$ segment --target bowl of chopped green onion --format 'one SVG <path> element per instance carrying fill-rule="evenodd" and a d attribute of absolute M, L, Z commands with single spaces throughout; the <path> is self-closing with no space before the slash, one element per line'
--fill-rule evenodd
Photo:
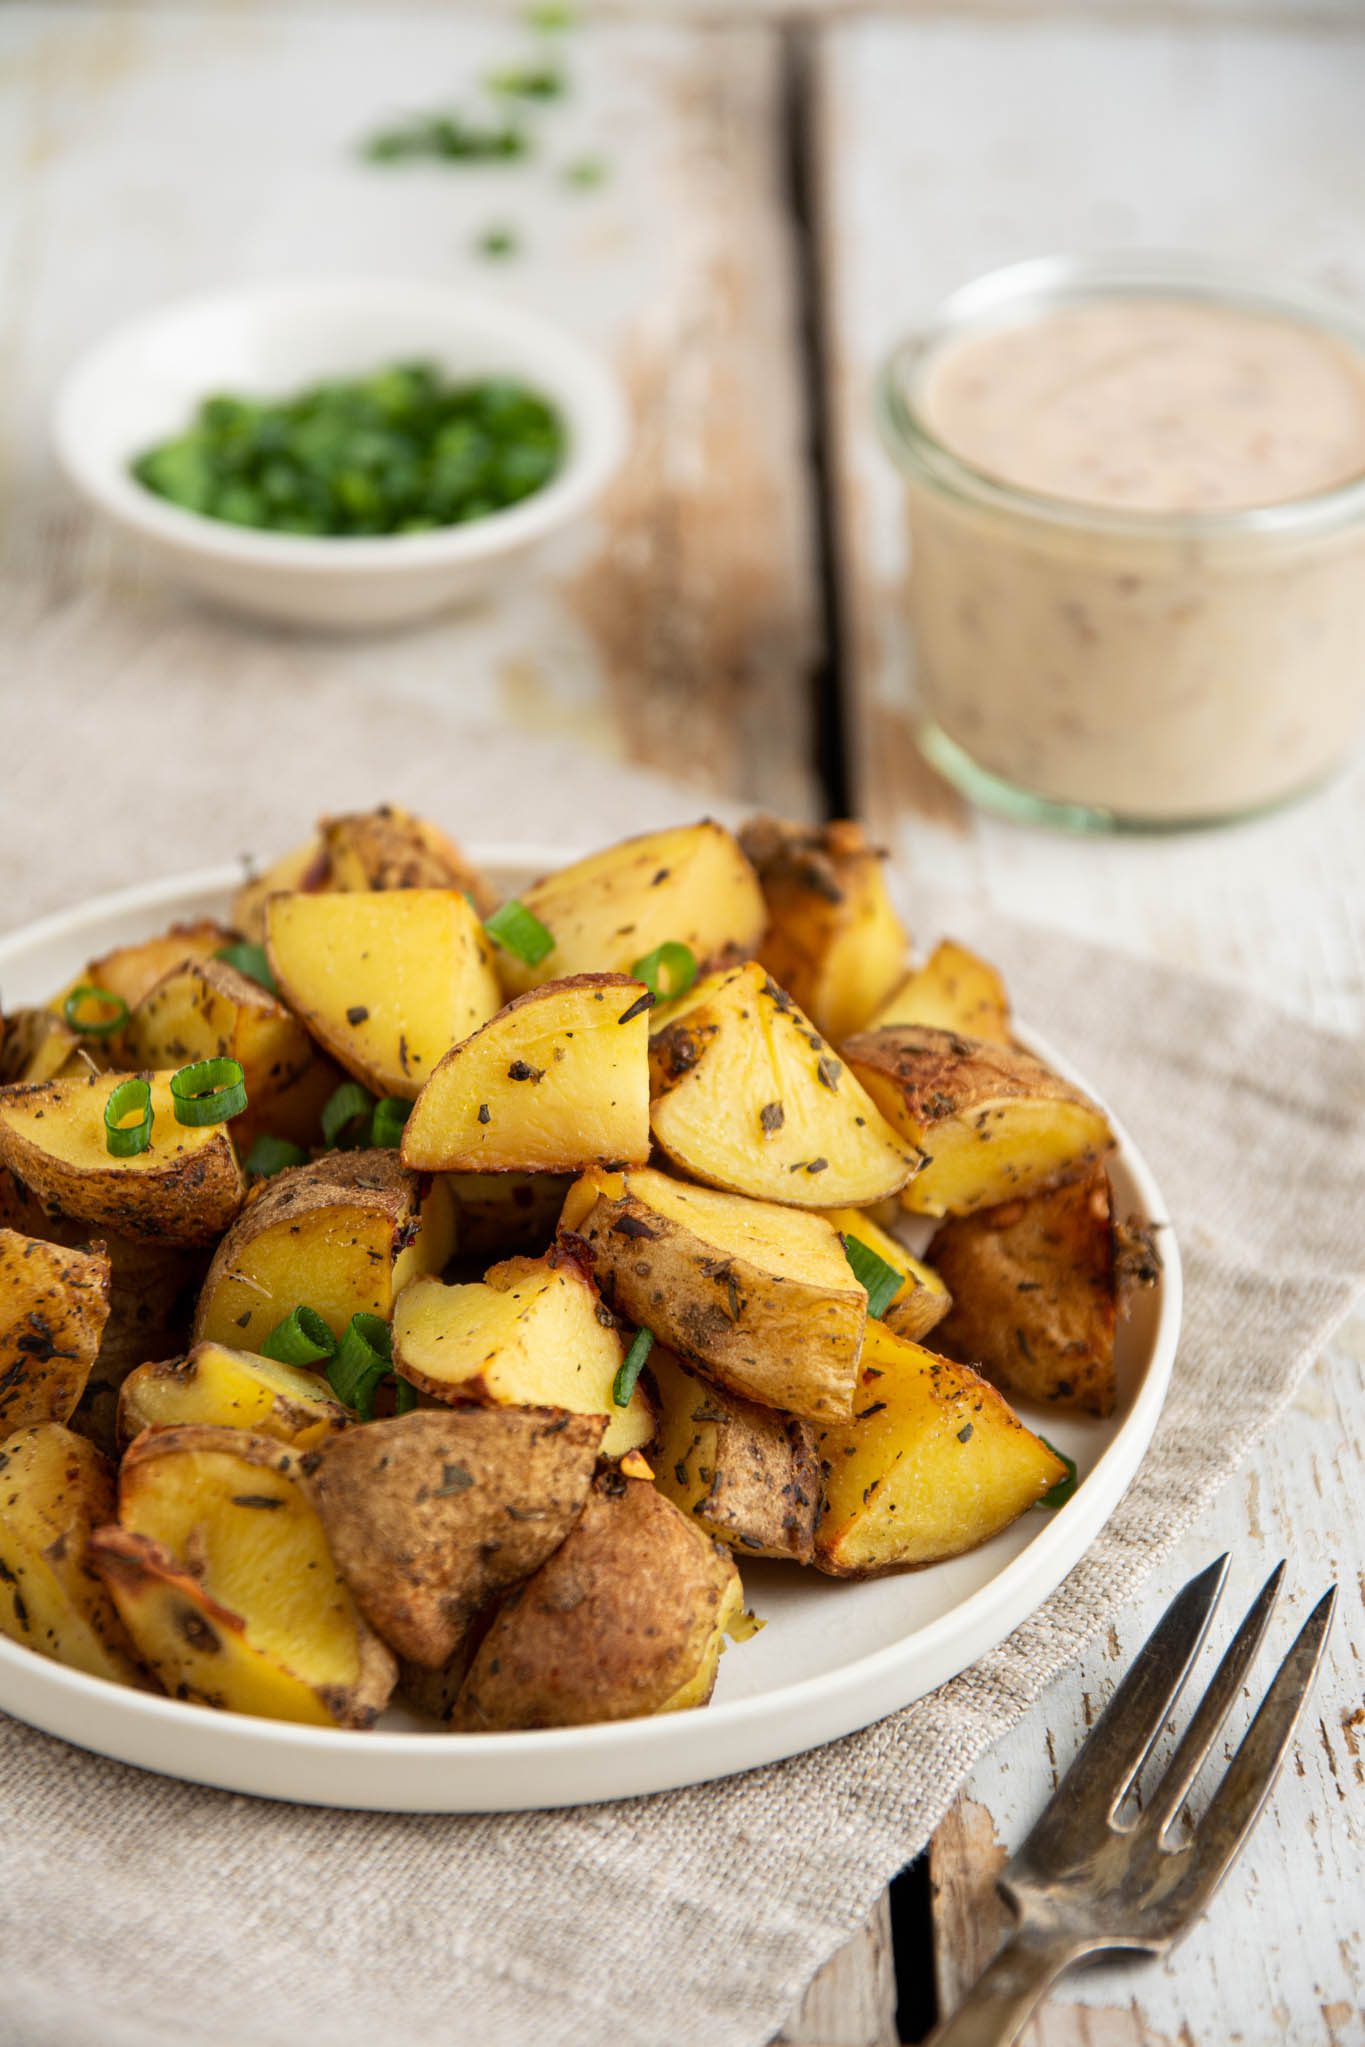
<path fill-rule="evenodd" d="M 483 593 L 588 507 L 623 456 L 625 409 L 613 374 L 585 345 L 550 322 L 444 284 L 393 279 L 320 279 L 257 287 L 171 305 L 116 331 L 76 365 L 61 388 L 54 417 L 57 450 L 71 482 L 174 577 L 205 597 L 275 620 L 343 630 L 407 623 Z"/>

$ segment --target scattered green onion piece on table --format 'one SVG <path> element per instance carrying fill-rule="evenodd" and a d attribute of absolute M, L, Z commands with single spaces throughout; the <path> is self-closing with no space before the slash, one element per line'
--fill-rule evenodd
<path fill-rule="evenodd" d="M 547 928 L 517 900 L 513 899 L 506 902 L 485 921 L 484 929 L 494 942 L 529 967 L 538 966 L 555 948 L 555 939 Z"/>
<path fill-rule="evenodd" d="M 379 1317 L 359 1311 L 352 1317 L 327 1368 L 327 1378 L 337 1398 L 367 1421 L 373 1419 L 375 1394 L 380 1382 L 393 1371 L 389 1325 Z"/>
<path fill-rule="evenodd" d="M 487 90 L 502 97 L 544 101 L 562 98 L 567 90 L 567 80 L 562 70 L 550 62 L 501 67 L 485 75 L 484 83 Z"/>
<path fill-rule="evenodd" d="M 1038 1508 L 1051 1511 L 1063 1506 L 1075 1493 L 1078 1483 L 1078 1469 L 1076 1461 L 1040 1435 L 1040 1439 L 1066 1467 L 1065 1476 L 1054 1484 L 1036 1503 Z"/>
<path fill-rule="evenodd" d="M 336 1341 L 329 1326 L 318 1312 L 305 1304 L 299 1304 L 269 1332 L 260 1347 L 261 1355 L 283 1363 L 304 1367 L 331 1360 L 336 1352 Z"/>
<path fill-rule="evenodd" d="M 698 963 L 692 949 L 678 942 L 666 942 L 636 961 L 630 970 L 634 978 L 644 981 L 658 1001 L 664 1002 L 676 999 L 690 990 L 697 978 Z"/>
<path fill-rule="evenodd" d="M 261 1133 L 252 1143 L 245 1162 L 245 1169 L 249 1177 L 270 1178 L 281 1171 L 308 1163 L 308 1152 L 298 1145 L 270 1133 Z"/>
<path fill-rule="evenodd" d="M 399 1098 L 383 1098 L 375 1104 L 371 1122 L 371 1145 L 377 1148 L 394 1148 L 399 1145 L 405 1125 L 411 1114 L 413 1103 Z"/>
<path fill-rule="evenodd" d="M 276 985 L 264 947 L 247 941 L 237 941 L 218 950 L 213 957 L 228 964 L 245 977 L 254 981 L 270 993 L 276 993 Z"/>
<path fill-rule="evenodd" d="M 123 1081 L 114 1089 L 105 1105 L 104 1115 L 106 1150 L 117 1158 L 135 1156 L 150 1148 L 153 1124 L 150 1083 L 139 1075 Z M 136 1113 L 140 1120 L 126 1125 L 124 1119 Z"/>
<path fill-rule="evenodd" d="M 855 1235 L 843 1235 L 842 1240 L 847 1260 L 856 1277 L 868 1294 L 868 1314 L 874 1319 L 880 1319 L 904 1283 L 905 1276 Z"/>
<path fill-rule="evenodd" d="M 573 27 L 575 19 L 574 9 L 564 0 L 535 0 L 527 10 L 526 17 L 528 25 L 538 32 L 552 34 Z"/>
<path fill-rule="evenodd" d="M 395 1415 L 403 1415 L 416 1409 L 418 1405 L 418 1393 L 416 1387 L 409 1382 L 395 1374 Z"/>
<path fill-rule="evenodd" d="M 321 1128 L 325 1144 L 330 1148 L 336 1148 L 339 1139 L 349 1126 L 362 1117 L 371 1118 L 376 1105 L 373 1095 L 358 1082 L 351 1080 L 341 1084 L 328 1099 L 321 1112 Z"/>
<path fill-rule="evenodd" d="M 637 1333 L 613 1382 L 612 1399 L 615 1406 L 622 1409 L 628 1406 L 632 1398 L 642 1369 L 655 1342 L 654 1333 L 642 1328 Z"/>
<path fill-rule="evenodd" d="M 215 1058 L 188 1064 L 172 1076 L 170 1086 L 176 1120 L 185 1126 L 200 1127 L 225 1121 L 243 1112 L 248 1105 L 243 1067 L 233 1058 Z"/>
<path fill-rule="evenodd" d="M 520 238 L 515 230 L 506 226 L 495 226 L 484 231 L 479 238 L 477 245 L 480 253 L 491 258 L 500 259 L 512 256 L 518 252 L 520 245 Z"/>
<path fill-rule="evenodd" d="M 608 168 L 605 160 L 599 157 L 588 156 L 574 160 L 565 166 L 563 173 L 564 182 L 571 187 L 582 190 L 590 190 L 600 186 L 607 180 Z"/>
<path fill-rule="evenodd" d="M 117 1032 L 129 1019 L 129 1007 L 125 1000 L 114 992 L 84 983 L 70 992 L 63 1002 L 62 1015 L 66 1024 L 80 1035 L 103 1038 Z M 89 1003 L 113 1009 L 113 1015 L 93 1018 L 83 1016 L 82 1012 Z"/>

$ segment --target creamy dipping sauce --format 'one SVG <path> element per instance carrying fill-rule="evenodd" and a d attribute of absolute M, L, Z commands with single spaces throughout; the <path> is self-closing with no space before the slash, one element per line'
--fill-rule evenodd
<path fill-rule="evenodd" d="M 1016 790 L 1138 822 L 1193 820 L 1257 808 L 1317 781 L 1350 745 L 1365 707 L 1365 519 L 1361 512 L 1272 532 L 1234 521 L 1237 513 L 1301 504 L 1365 477 L 1365 356 L 1324 325 L 1196 294 L 1125 295 L 1118 289 L 1056 304 L 1025 321 L 944 337 L 916 370 L 905 399 L 919 430 L 950 457 L 948 469 L 904 446 L 912 540 L 910 599 L 919 690 L 932 726 L 973 764 Z"/>

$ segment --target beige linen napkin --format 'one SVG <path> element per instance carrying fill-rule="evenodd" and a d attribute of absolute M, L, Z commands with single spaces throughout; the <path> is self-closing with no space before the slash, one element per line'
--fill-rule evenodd
<path fill-rule="evenodd" d="M 469 1820 L 337 1814 L 259 1803 L 137 1774 L 1 1720 L 0 2039 L 24 2047 L 409 2047 L 576 2047 L 605 2038 L 640 2047 L 756 2047 L 773 2033 L 817 1967 L 859 1926 L 887 1879 L 922 1846 L 976 1757 L 1024 1714 L 1082 1644 L 1102 1627 L 1245 1455 L 1359 1293 L 1365 1249 L 1360 1190 L 1365 1174 L 1365 1059 L 1357 1045 L 1308 1030 L 1224 990 L 1032 930 L 977 923 L 969 934 L 1003 965 L 1021 1010 L 1111 1098 L 1164 1183 L 1186 1263 L 1187 1325 L 1165 1418 L 1137 1480 L 1085 1561 L 1037 1615 L 972 1671 L 883 1724 L 797 1760 L 724 1783 L 616 1806 Z"/>

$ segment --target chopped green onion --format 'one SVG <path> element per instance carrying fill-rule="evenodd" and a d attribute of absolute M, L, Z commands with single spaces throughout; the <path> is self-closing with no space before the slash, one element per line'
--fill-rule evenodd
<path fill-rule="evenodd" d="M 680 942 L 666 942 L 636 961 L 630 971 L 634 978 L 644 981 L 658 1001 L 673 1000 L 688 992 L 696 981 L 699 963 L 691 949 Z"/>
<path fill-rule="evenodd" d="M 321 1112 L 321 1127 L 325 1144 L 330 1148 L 336 1148 L 339 1139 L 348 1126 L 362 1117 L 370 1117 L 375 1106 L 374 1096 L 358 1082 L 351 1080 L 341 1084 L 328 1099 Z"/>
<path fill-rule="evenodd" d="M 536 0 L 527 10 L 526 19 L 530 27 L 541 33 L 552 34 L 572 27 L 575 20 L 574 8 L 564 0 Z"/>
<path fill-rule="evenodd" d="M 631 1401 L 642 1369 L 655 1342 L 654 1335 L 647 1329 L 641 1329 L 637 1333 L 613 1382 L 612 1399 L 615 1406 L 625 1409 Z"/>
<path fill-rule="evenodd" d="M 402 1415 L 412 1411 L 418 1406 L 418 1393 L 416 1387 L 410 1382 L 395 1374 L 395 1415 Z"/>
<path fill-rule="evenodd" d="M 281 1171 L 308 1163 L 308 1152 L 298 1145 L 272 1134 L 262 1133 L 253 1141 L 245 1162 L 245 1168 L 248 1175 L 255 1178 L 270 1178 Z"/>
<path fill-rule="evenodd" d="M 171 1077 L 170 1086 L 176 1120 L 184 1126 L 204 1126 L 219 1123 L 243 1112 L 248 1105 L 243 1067 L 233 1058 L 215 1058 L 195 1062 L 181 1069 Z"/>
<path fill-rule="evenodd" d="M 1043 1494 L 1036 1504 L 1038 1508 L 1051 1511 L 1063 1506 L 1075 1493 L 1078 1483 L 1078 1469 L 1076 1461 L 1040 1435 L 1039 1439 L 1066 1467 L 1065 1475 Z"/>
<path fill-rule="evenodd" d="M 487 257 L 498 259 L 509 257 L 517 253 L 520 246 L 520 239 L 515 229 L 505 225 L 497 225 L 484 230 L 477 241 L 478 252 Z"/>
<path fill-rule="evenodd" d="M 264 947 L 244 940 L 234 942 L 218 950 L 213 957 L 228 964 L 245 977 L 254 981 L 272 994 L 277 993 L 276 984 Z"/>
<path fill-rule="evenodd" d="M 129 1019 L 129 1005 L 120 995 L 90 984 L 82 984 L 70 992 L 64 1000 L 62 1010 L 63 1021 L 73 1030 L 82 1035 L 104 1038 L 118 1031 Z M 115 1012 L 108 1017 L 85 1018 L 80 1014 L 84 1006 L 91 1003 L 109 1007 Z"/>
<path fill-rule="evenodd" d="M 383 1098 L 375 1104 L 371 1122 L 370 1142 L 375 1148 L 393 1148 L 399 1145 L 404 1127 L 412 1112 L 413 1104 L 409 1101 L 397 1098 Z"/>
<path fill-rule="evenodd" d="M 487 90 L 499 96 L 528 100 L 552 100 L 564 96 L 567 83 L 564 73 L 552 63 L 540 63 L 502 67 L 485 75 L 484 83 Z"/>
<path fill-rule="evenodd" d="M 113 1156 L 128 1157 L 140 1154 L 150 1148 L 153 1124 L 150 1082 L 140 1075 L 123 1080 L 112 1092 L 105 1105 L 104 1116 L 106 1149 Z M 125 1125 L 124 1118 L 138 1114 L 138 1122 Z"/>
<path fill-rule="evenodd" d="M 874 1319 L 880 1319 L 904 1284 L 905 1276 L 858 1237 L 845 1234 L 842 1239 L 847 1260 L 856 1277 L 868 1294 L 868 1314 Z"/>
<path fill-rule="evenodd" d="M 555 948 L 555 939 L 546 927 L 516 899 L 505 902 L 485 923 L 484 929 L 497 944 L 529 967 L 538 966 Z"/>
<path fill-rule="evenodd" d="M 389 1325 L 375 1315 L 357 1312 L 351 1319 L 327 1368 L 326 1375 L 335 1395 L 365 1421 L 373 1420 L 375 1394 L 380 1382 L 393 1371 Z"/>
<path fill-rule="evenodd" d="M 584 190 L 593 189 L 604 183 L 608 175 L 608 167 L 605 160 L 599 157 L 587 156 L 575 160 L 564 167 L 563 182 L 572 187 Z"/>
<path fill-rule="evenodd" d="M 336 1341 L 329 1326 L 318 1312 L 305 1304 L 299 1304 L 269 1332 L 260 1347 L 261 1355 L 291 1365 L 304 1367 L 331 1360 L 337 1351 Z"/>

